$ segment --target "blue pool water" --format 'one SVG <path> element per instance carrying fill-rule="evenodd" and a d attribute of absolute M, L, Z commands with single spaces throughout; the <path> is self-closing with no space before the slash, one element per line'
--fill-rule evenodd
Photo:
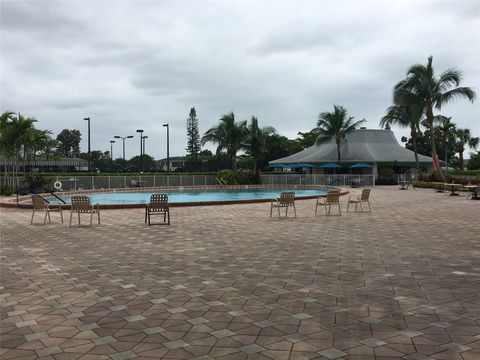
<path fill-rule="evenodd" d="M 215 201 L 236 200 L 259 199 L 269 199 L 279 197 L 280 193 L 288 190 L 282 189 L 224 189 L 222 190 L 215 189 L 211 190 L 160 190 L 153 192 L 120 192 L 98 193 L 88 194 L 92 203 L 109 204 L 140 204 L 149 202 L 151 194 L 156 193 L 167 193 L 169 196 L 169 202 L 194 202 Z M 287 191 L 294 191 L 297 196 L 309 196 L 322 195 L 328 192 L 323 189 L 295 189 Z M 63 196 L 62 199 L 70 204 L 70 196 Z M 51 200 L 50 203 L 58 203 L 58 200 Z"/>

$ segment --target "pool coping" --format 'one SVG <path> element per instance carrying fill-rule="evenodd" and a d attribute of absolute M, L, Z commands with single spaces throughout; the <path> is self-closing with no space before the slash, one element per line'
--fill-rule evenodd
<path fill-rule="evenodd" d="M 349 194 L 349 189 L 341 188 L 325 185 L 289 185 L 270 184 L 266 185 L 221 185 L 199 186 L 172 186 L 150 187 L 118 188 L 120 189 L 104 189 L 84 190 L 57 192 L 56 195 L 60 196 L 66 196 L 78 194 L 87 195 L 92 193 L 129 192 L 141 192 L 181 190 L 199 190 L 222 189 L 272 189 L 272 188 L 285 190 L 306 189 L 339 189 L 341 196 Z M 227 205 L 257 203 L 271 202 L 272 198 L 265 198 L 263 199 L 248 199 L 201 201 L 195 202 L 175 202 L 169 203 L 169 207 L 205 206 L 216 205 Z M 0 198 L 0 207 L 7 208 L 13 208 L 32 209 L 32 204 L 24 203 L 32 198 L 30 194 L 26 195 L 18 196 L 18 205 L 16 196 L 7 198 Z M 100 209 L 121 209 L 144 208 L 146 203 L 129 204 L 100 204 Z M 306 196 L 296 196 L 296 200 L 301 200 L 314 199 L 320 196 L 326 195 L 308 195 Z M 70 209 L 70 204 L 52 204 L 50 208 L 58 208 L 59 206 L 63 209 Z M 51 195 L 44 197 L 52 197 Z"/>

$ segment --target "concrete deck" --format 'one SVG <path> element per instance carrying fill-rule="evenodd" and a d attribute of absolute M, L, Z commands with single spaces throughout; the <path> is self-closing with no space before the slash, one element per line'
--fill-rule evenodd
<path fill-rule="evenodd" d="M 397 187 L 375 187 L 372 192 L 372 213 L 351 213 L 327 217 L 321 212 L 314 217 L 314 200 L 297 201 L 297 218 L 269 219 L 270 204 L 172 208 L 172 226 L 144 226 L 142 209 L 102 211 L 102 225 L 68 228 L 69 213 L 65 211 L 65 225 L 58 224 L 59 213 L 52 213 L 52 225 L 29 225 L 31 212 L 26 210 L 1 209 L 1 353 L 1 359 L 266 359 L 480 359 L 480 202 L 436 193 L 429 189 L 399 191 Z M 347 207 L 343 197 L 342 211 Z"/>

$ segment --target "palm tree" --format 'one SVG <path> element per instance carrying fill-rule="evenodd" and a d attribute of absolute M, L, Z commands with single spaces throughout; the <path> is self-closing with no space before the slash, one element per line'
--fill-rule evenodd
<path fill-rule="evenodd" d="M 465 146 L 467 145 L 471 148 L 475 150 L 478 146 L 480 142 L 480 138 L 476 137 L 472 137 L 469 129 L 457 129 L 456 133 L 457 141 L 457 150 L 459 154 L 459 161 L 460 169 L 464 171 L 464 161 L 463 154 L 465 150 Z"/>
<path fill-rule="evenodd" d="M 476 96 L 474 90 L 468 87 L 459 87 L 462 77 L 462 73 L 455 69 L 448 69 L 436 78 L 432 64 L 433 57 L 429 56 L 427 66 L 419 64 L 414 65 L 408 70 L 406 78 L 395 85 L 394 90 L 394 102 L 401 105 L 412 106 L 421 108 L 426 117 L 426 121 L 431 134 L 431 139 L 432 157 L 434 160 L 436 169 L 440 169 L 440 166 L 436 150 L 434 135 L 434 118 L 433 109 L 441 110 L 442 106 L 452 101 L 458 97 L 464 97 L 473 102 Z M 444 173 L 440 172 L 442 179 L 445 181 Z"/>
<path fill-rule="evenodd" d="M 233 112 L 229 112 L 231 113 L 223 115 L 218 124 L 207 131 L 202 138 L 202 145 L 204 145 L 208 142 L 217 143 L 217 154 L 220 154 L 224 150 L 226 151 L 233 169 L 236 169 L 237 165 L 236 158 L 237 152 L 245 147 L 245 143 L 247 132 L 247 123 L 245 120 L 240 122 L 235 122 L 235 116 Z"/>
<path fill-rule="evenodd" d="M 412 139 L 414 150 L 417 172 L 420 173 L 420 168 L 418 156 L 417 141 L 417 136 L 419 131 L 421 114 L 419 110 L 411 106 L 395 105 L 391 105 L 387 110 L 387 114 L 382 118 L 380 122 L 380 126 L 385 129 L 390 129 L 390 125 L 397 125 L 401 127 L 410 127 L 410 135 Z"/>
<path fill-rule="evenodd" d="M 319 114 L 317 125 L 319 135 L 316 141 L 317 145 L 326 143 L 334 139 L 337 146 L 337 161 L 341 162 L 340 143 L 343 138 L 357 128 L 367 120 L 364 119 L 354 122 L 354 117 L 347 117 L 347 110 L 342 106 L 334 105 L 334 112 L 323 112 Z"/>
<path fill-rule="evenodd" d="M 53 133 L 49 130 L 44 130 L 32 129 L 31 134 L 31 147 L 33 158 L 32 166 L 35 167 L 36 165 L 36 156 L 38 151 L 43 151 L 48 147 L 50 146 L 51 139 L 50 135 Z"/>
<path fill-rule="evenodd" d="M 449 136 L 453 134 L 454 133 L 456 129 L 456 125 L 452 122 L 451 121 L 452 117 L 448 117 L 441 115 L 436 115 L 434 121 L 440 124 L 437 128 L 441 135 L 442 139 L 442 145 L 445 150 L 444 158 L 446 170 L 448 171 L 448 154 L 447 143 Z"/>
<path fill-rule="evenodd" d="M 246 145 L 247 153 L 252 157 L 253 161 L 253 172 L 256 173 L 257 169 L 258 162 L 264 158 L 266 150 L 266 141 L 267 137 L 271 135 L 276 134 L 275 128 L 269 126 L 267 127 L 260 128 L 258 124 L 258 120 L 256 117 L 252 116 L 249 124 L 247 128 L 247 138 Z"/>

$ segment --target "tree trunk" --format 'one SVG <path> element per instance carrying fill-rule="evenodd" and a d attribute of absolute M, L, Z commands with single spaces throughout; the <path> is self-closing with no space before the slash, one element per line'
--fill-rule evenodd
<path fill-rule="evenodd" d="M 416 167 L 419 178 L 421 174 L 419 162 L 417 144 L 417 132 L 415 127 L 414 127 L 412 128 L 411 129 L 411 135 L 413 143 L 415 160 L 416 164 Z"/>
<path fill-rule="evenodd" d="M 434 120 L 433 111 L 431 105 L 428 105 L 426 112 L 427 122 L 429 126 L 430 133 L 431 139 L 432 157 L 436 168 L 437 168 L 443 182 L 447 182 L 444 174 L 440 167 L 440 165 L 436 149 L 435 139 L 434 135 L 434 131 L 433 118 Z"/>
<path fill-rule="evenodd" d="M 460 170 L 464 170 L 464 159 L 463 157 L 464 149 L 463 147 L 459 149 L 459 160 Z"/>
<path fill-rule="evenodd" d="M 340 142 L 337 141 L 337 161 L 339 164 L 341 159 L 340 150 Z"/>

